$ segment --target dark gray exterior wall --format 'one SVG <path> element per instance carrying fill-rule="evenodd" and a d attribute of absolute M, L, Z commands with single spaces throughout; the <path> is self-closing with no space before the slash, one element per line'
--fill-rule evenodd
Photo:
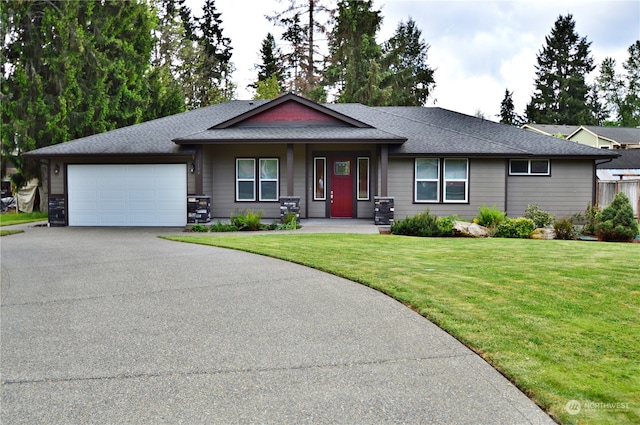
<path fill-rule="evenodd" d="M 512 217 L 523 216 L 528 205 L 537 203 L 541 209 L 545 210 L 555 215 L 559 218 L 566 217 L 578 212 L 584 212 L 588 204 L 592 203 L 594 178 L 594 160 L 573 160 L 551 159 L 551 176 L 509 176 L 507 194 L 507 214 Z"/>
<path fill-rule="evenodd" d="M 432 213 L 442 217 L 455 214 L 465 219 L 471 219 L 477 215 L 479 206 L 486 204 L 490 206 L 494 205 L 501 210 L 505 210 L 505 159 L 469 159 L 469 184 L 468 203 L 414 203 L 414 158 L 389 158 L 388 195 L 395 198 L 395 219 L 397 220 L 423 212 L 427 209 Z"/>

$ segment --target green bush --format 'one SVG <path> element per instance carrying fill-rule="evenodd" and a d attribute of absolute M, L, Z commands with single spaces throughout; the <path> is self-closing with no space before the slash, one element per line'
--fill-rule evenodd
<path fill-rule="evenodd" d="M 535 230 L 536 226 L 533 220 L 525 217 L 513 218 L 506 217 L 497 227 L 494 235 L 495 237 L 510 238 L 523 238 L 525 239 L 530 238 L 531 233 Z"/>
<path fill-rule="evenodd" d="M 298 218 L 297 214 L 288 211 L 283 219 L 282 223 L 276 224 L 274 227 L 275 230 L 295 230 L 300 227 L 298 223 Z"/>
<path fill-rule="evenodd" d="M 593 205 L 589 204 L 586 209 L 583 218 L 585 222 L 584 227 L 583 225 L 582 233 L 586 235 L 595 235 L 596 231 L 597 217 L 600 212 L 598 205 Z"/>
<path fill-rule="evenodd" d="M 535 204 L 526 206 L 524 218 L 528 218 L 533 220 L 537 228 L 542 228 L 547 226 L 554 222 L 555 216 L 546 211 L 542 210 L 537 203 Z"/>
<path fill-rule="evenodd" d="M 495 205 L 489 208 L 486 204 L 479 207 L 479 213 L 474 222 L 488 228 L 492 229 L 494 228 L 505 219 L 506 213 L 500 211 Z"/>
<path fill-rule="evenodd" d="M 206 232 L 209 230 L 204 225 L 200 224 L 195 224 L 191 227 L 191 231 L 196 232 Z"/>
<path fill-rule="evenodd" d="M 601 240 L 608 241 L 632 241 L 638 234 L 638 224 L 635 220 L 632 207 L 627 197 L 623 192 L 618 192 L 611 204 L 598 213 L 596 217 L 596 234 Z"/>
<path fill-rule="evenodd" d="M 252 210 L 248 210 L 243 214 L 239 213 L 231 214 L 230 219 L 232 225 L 236 227 L 240 231 L 252 231 L 263 230 L 268 227 L 260 222 L 263 214 L 263 211 L 255 212 Z"/>
<path fill-rule="evenodd" d="M 459 217 L 456 215 L 452 215 L 445 217 L 438 219 L 437 224 L 441 236 L 454 236 L 454 232 L 453 229 L 455 221 L 459 221 Z"/>
<path fill-rule="evenodd" d="M 572 240 L 576 238 L 577 232 L 575 227 L 571 218 L 561 218 L 563 219 L 556 220 L 553 225 L 555 233 L 555 238 L 563 240 Z"/>
<path fill-rule="evenodd" d="M 210 226 L 210 231 L 213 232 L 227 232 L 238 231 L 237 227 L 231 224 L 222 223 L 222 222 L 218 220 L 218 222 Z"/>
<path fill-rule="evenodd" d="M 426 211 L 411 217 L 407 217 L 403 220 L 396 221 L 391 227 L 390 232 L 395 235 L 416 236 L 426 237 L 435 236 L 441 236 L 441 230 L 438 225 L 438 217 L 435 215 L 431 215 L 428 209 Z"/>

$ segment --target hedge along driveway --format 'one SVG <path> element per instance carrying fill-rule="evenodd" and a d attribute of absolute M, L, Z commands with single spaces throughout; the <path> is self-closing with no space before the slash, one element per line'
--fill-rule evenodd
<path fill-rule="evenodd" d="M 374 287 L 415 309 L 479 353 L 562 423 L 594 423 L 631 424 L 640 423 L 640 325 L 640 315 L 640 245 L 568 241 L 545 241 L 502 239 L 419 238 L 383 235 L 325 234 L 178 236 L 174 240 L 238 249 L 285 259 L 344 277 Z M 577 415 L 570 414 L 565 406 L 572 400 L 578 400 L 583 407 Z"/>

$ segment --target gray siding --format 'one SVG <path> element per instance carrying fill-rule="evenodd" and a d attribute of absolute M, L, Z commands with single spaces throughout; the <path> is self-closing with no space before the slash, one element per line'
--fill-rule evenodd
<path fill-rule="evenodd" d="M 471 219 L 477 215 L 479 206 L 486 204 L 490 206 L 494 205 L 504 211 L 505 203 L 505 161 L 501 159 L 469 159 L 469 191 L 468 195 L 469 203 L 414 203 L 414 158 L 390 158 L 388 174 L 388 195 L 395 198 L 395 220 L 411 216 L 429 209 L 433 213 L 439 216 L 446 216 L 456 214 L 462 218 Z"/>
<path fill-rule="evenodd" d="M 527 206 L 531 204 L 537 203 L 541 209 L 545 210 L 559 217 L 569 216 L 578 212 L 583 212 L 592 201 L 594 176 L 593 165 L 593 160 L 562 160 L 556 159 L 551 161 L 551 176 L 508 176 L 508 199 L 507 212 L 509 216 L 514 217 L 522 216 Z"/>
<path fill-rule="evenodd" d="M 204 195 L 211 196 L 211 216 L 217 218 L 228 218 L 232 213 L 250 210 L 257 212 L 262 210 L 264 219 L 280 217 L 279 202 L 235 202 L 235 170 L 236 158 L 244 157 L 249 158 L 279 158 L 279 189 L 280 195 L 286 194 L 287 165 L 286 161 L 287 157 L 286 145 L 237 144 L 239 145 L 218 145 L 210 146 L 207 150 L 210 154 L 206 155 L 202 166 L 211 170 L 210 177 L 203 181 L 203 188 L 212 188 L 208 191 L 204 190 Z"/>

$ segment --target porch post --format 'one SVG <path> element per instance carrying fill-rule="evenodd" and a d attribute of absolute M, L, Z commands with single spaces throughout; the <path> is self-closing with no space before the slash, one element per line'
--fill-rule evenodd
<path fill-rule="evenodd" d="M 195 155 L 192 159 L 193 163 L 188 166 L 193 167 L 195 175 L 195 194 L 199 195 L 203 195 L 203 174 L 202 170 L 203 166 L 202 154 L 203 146 L 201 145 L 197 145 Z"/>
<path fill-rule="evenodd" d="M 294 145 L 290 142 L 287 146 L 287 196 L 294 196 Z"/>
<path fill-rule="evenodd" d="M 380 148 L 381 164 L 381 187 L 380 196 L 384 197 L 388 196 L 388 191 L 387 187 L 388 179 L 388 145 L 384 144 Z"/>

